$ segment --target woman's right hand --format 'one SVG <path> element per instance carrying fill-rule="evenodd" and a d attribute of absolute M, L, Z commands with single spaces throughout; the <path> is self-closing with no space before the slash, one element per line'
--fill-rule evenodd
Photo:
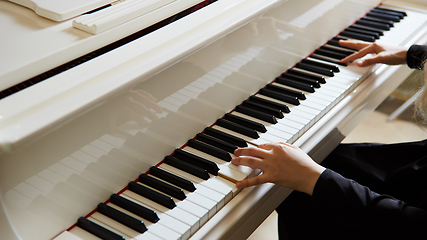
<path fill-rule="evenodd" d="M 359 67 L 363 67 L 373 65 L 377 63 L 381 63 L 391 65 L 397 65 L 406 63 L 406 58 L 407 48 L 399 46 L 389 45 L 384 44 L 372 43 L 362 41 L 354 40 L 340 40 L 339 44 L 344 47 L 347 47 L 358 50 L 358 51 L 348 56 L 339 62 L 345 63 L 349 63 L 359 59 L 356 63 Z M 364 57 L 369 54 L 373 54 L 371 56 Z"/>

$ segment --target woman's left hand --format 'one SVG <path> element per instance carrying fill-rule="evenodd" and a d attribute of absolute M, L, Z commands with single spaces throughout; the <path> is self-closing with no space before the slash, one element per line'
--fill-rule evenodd
<path fill-rule="evenodd" d="M 242 165 L 260 169 L 264 172 L 261 175 L 248 179 L 243 180 L 236 183 L 236 186 L 240 188 L 247 187 L 264 183 L 270 182 L 299 191 L 304 192 L 311 195 L 317 180 L 325 168 L 313 161 L 307 154 L 297 147 L 286 143 L 272 143 L 260 145 L 257 148 L 253 147 L 242 148 L 236 149 L 234 153 L 236 157 L 232 159 L 232 163 L 236 165 Z"/>

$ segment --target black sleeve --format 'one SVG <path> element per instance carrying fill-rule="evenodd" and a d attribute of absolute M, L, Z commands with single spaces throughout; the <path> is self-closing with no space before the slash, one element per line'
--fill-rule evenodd
<path fill-rule="evenodd" d="M 427 45 L 413 45 L 408 49 L 407 54 L 407 64 L 410 68 L 414 68 L 422 70 L 424 66 L 424 64 L 427 58 Z"/>
<path fill-rule="evenodd" d="M 418 239 L 422 236 L 427 236 L 425 228 L 427 225 L 427 211 L 409 205 L 404 202 L 389 196 L 378 194 L 352 180 L 345 178 L 332 170 L 326 169 L 317 181 L 313 194 L 313 203 L 322 209 L 328 214 L 333 214 L 333 216 L 357 228 L 370 233 L 376 232 L 378 234 L 386 233 L 396 239 Z"/>

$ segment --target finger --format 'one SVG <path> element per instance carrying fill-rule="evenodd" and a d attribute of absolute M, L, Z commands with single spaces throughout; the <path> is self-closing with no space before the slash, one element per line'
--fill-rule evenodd
<path fill-rule="evenodd" d="M 265 166 L 265 163 L 259 158 L 248 156 L 243 156 L 239 157 L 236 157 L 231 160 L 232 164 L 237 165 L 241 165 L 259 169 L 263 170 Z"/>
<path fill-rule="evenodd" d="M 346 57 L 339 62 L 346 63 L 348 63 L 353 61 L 357 59 L 359 59 L 367 55 L 368 54 L 372 53 L 376 53 L 376 49 L 374 45 L 369 45 L 362 49 L 357 52 L 354 53 Z"/>
<path fill-rule="evenodd" d="M 277 144 L 279 143 L 265 143 L 267 144 L 262 144 L 258 145 L 258 149 L 259 148 L 266 150 L 270 150 Z"/>
<path fill-rule="evenodd" d="M 247 147 L 243 148 L 239 148 L 234 151 L 234 155 L 237 156 L 251 156 L 261 158 L 265 158 L 267 155 L 267 151 L 261 148 L 251 147 Z"/>
<path fill-rule="evenodd" d="M 240 181 L 237 182 L 236 185 L 237 188 L 243 188 L 252 186 L 262 184 L 268 182 L 265 176 L 264 175 L 261 175 L 251 178 Z"/>
<path fill-rule="evenodd" d="M 358 40 L 339 40 L 340 47 L 341 46 L 351 48 L 356 50 L 360 50 L 372 44 L 370 43 Z"/>
<path fill-rule="evenodd" d="M 357 62 L 357 65 L 360 67 L 364 67 L 376 64 L 377 63 L 381 62 L 377 56 L 372 56 L 374 57 L 368 57 L 364 59 Z"/>

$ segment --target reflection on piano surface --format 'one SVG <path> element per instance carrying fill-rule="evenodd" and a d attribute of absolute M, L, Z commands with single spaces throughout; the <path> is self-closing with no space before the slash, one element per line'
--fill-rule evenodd
<path fill-rule="evenodd" d="M 58 240 L 105 239 L 245 239 L 291 191 L 271 184 L 237 190 L 233 182 L 258 174 L 258 170 L 230 165 L 232 154 L 237 147 L 280 141 L 294 143 L 319 162 L 411 72 L 407 68 L 380 66 L 361 68 L 339 64 L 339 59 L 354 51 L 337 46 L 337 39 L 353 38 L 407 46 L 427 42 L 424 34 L 427 27 L 427 8 L 416 2 L 335 0 L 282 1 L 276 0 L 248 0 L 232 1 L 219 0 L 144 36 L 6 97 L 0 100 L 0 203 L 0 235 L 2 239 L 54 239 Z M 0 19 L 11 24 L 3 28 L 8 34 L 0 51 L 7 52 L 0 59 L 7 66 L 1 72 L 1 91 L 136 31 L 134 20 L 94 35 L 82 32 L 71 25 L 72 19 L 55 24 L 17 5 L 2 1 L 0 5 Z M 41 49 L 52 44 L 50 55 L 40 55 L 40 50 L 19 49 L 19 40 L 12 36 L 13 31 L 37 40 L 43 32 L 53 35 Z M 202 1 L 178 1 L 173 4 L 192 6 Z M 61 32 L 48 32 L 56 28 Z"/>

